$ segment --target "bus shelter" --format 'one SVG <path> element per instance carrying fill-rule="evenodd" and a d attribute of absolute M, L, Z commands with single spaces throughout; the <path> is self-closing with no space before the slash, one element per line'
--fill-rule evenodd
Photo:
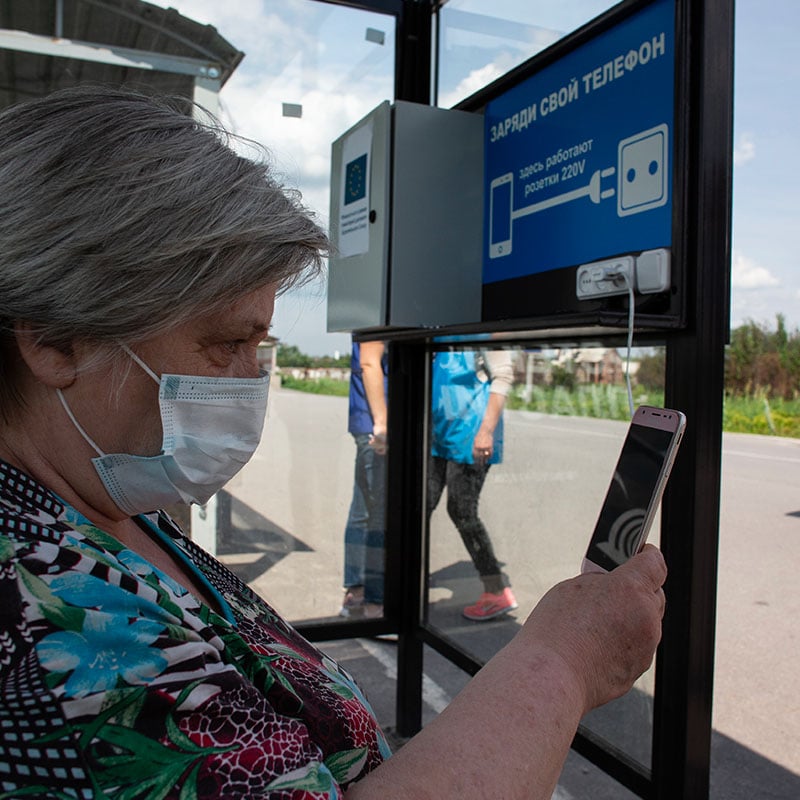
<path fill-rule="evenodd" d="M 484 206 L 489 205 L 498 173 L 511 174 L 517 190 L 532 196 L 523 203 L 516 195 L 509 222 L 517 249 L 544 208 L 567 208 L 577 185 L 593 207 L 613 202 L 620 218 L 651 210 L 666 220 L 671 271 L 663 282 L 656 267 L 652 291 L 580 298 L 576 293 L 577 260 L 570 254 L 557 269 L 509 271 L 486 283 L 486 267 L 511 264 L 499 239 L 492 255 L 479 241 L 470 312 L 443 320 L 399 301 L 414 296 L 401 270 L 384 274 L 374 287 L 386 300 L 377 318 L 342 326 L 361 341 L 384 340 L 389 349 L 389 424 L 384 615 L 376 619 L 343 619 L 325 614 L 299 616 L 295 624 L 310 640 L 329 641 L 391 634 L 397 636 L 396 729 L 405 737 L 421 728 L 424 655 L 428 647 L 470 676 L 515 632 L 515 621 L 477 630 L 455 624 L 452 609 L 465 579 L 460 562 L 444 555 L 436 516 L 428 525 L 425 498 L 429 440 L 431 363 L 436 352 L 499 349 L 514 353 L 518 377 L 529 400 L 546 365 L 538 354 L 549 352 L 577 364 L 583 351 L 624 350 L 630 332 L 637 347 L 660 347 L 665 356 L 663 405 L 683 411 L 690 422 L 663 501 L 657 533 L 670 570 L 664 631 L 654 670 L 626 697 L 584 720 L 573 747 L 637 796 L 659 799 L 708 797 L 719 509 L 724 350 L 729 318 L 733 0 L 631 0 L 601 4 L 598 15 L 542 40 L 539 46 L 442 109 L 440 94 L 448 37 L 502 36 L 529 41 L 530 26 L 504 24 L 492 30 L 481 15 L 460 11 L 441 0 L 307 0 L 362 16 L 367 40 L 382 45 L 385 29 L 393 33 L 393 82 L 383 114 L 392 126 L 402 117 L 427 126 L 427 110 L 448 113 L 481 139 L 474 158 L 453 169 L 463 176 L 475 170 Z M 169 10 L 133 0 L 36 0 L 0 3 L 0 47 L 5 52 L 1 105 L 83 81 L 138 85 L 191 98 L 215 113 L 218 93 L 244 55 L 214 30 Z M 517 469 L 497 473 L 496 497 L 520 525 L 541 531 L 536 537 L 508 540 L 503 555 L 532 602 L 571 564 L 576 572 L 588 532 L 576 485 L 594 469 L 606 479 L 608 472 L 592 460 L 597 448 L 576 430 L 577 456 L 559 461 L 565 440 L 538 429 L 535 449 L 527 449 L 524 426 L 516 429 Z M 664 69 L 657 88 L 663 121 L 633 121 L 630 131 L 617 134 L 615 170 L 628 174 L 641 154 L 661 142 L 655 161 L 670 177 L 628 195 L 600 201 L 611 180 L 588 159 L 596 137 L 582 125 L 606 126 L 604 115 L 582 108 L 581 98 L 605 94 L 624 106 L 629 76 L 645 75 L 655 63 Z M 279 545 L 276 556 L 262 543 L 263 558 L 271 564 L 304 548 L 300 536 L 253 512 L 232 489 L 202 513 L 213 515 L 219 540 L 233 519 Z M 518 163 L 515 147 L 498 156 L 486 146 L 487 137 L 503 144 L 531 131 L 544 119 L 575 115 L 578 134 Z M 393 259 L 401 258 L 400 240 L 390 241 L 395 225 L 412 241 L 421 232 L 435 243 L 446 226 L 458 238 L 459 215 L 448 212 L 452 205 L 429 191 L 427 220 L 402 215 L 386 228 Z M 557 159 L 561 178 L 576 181 L 562 192 L 541 182 L 552 170 L 547 157 Z M 400 212 L 421 201 L 421 192 L 387 195 Z M 388 148 L 386 186 L 401 186 L 400 176 L 391 172 L 397 149 Z M 419 295 L 442 290 L 411 268 Z M 494 237 L 483 211 L 468 233 Z M 654 249 L 646 241 L 620 248 L 635 259 Z M 435 152 L 410 169 L 432 169 L 443 159 Z M 452 280 L 454 266 L 440 259 L 440 273 Z M 409 152 L 422 154 L 412 137 Z M 284 115 L 303 113 L 290 104 Z M 608 436 L 613 450 L 619 428 Z M 437 210 L 447 211 L 437 229 Z"/>
<path fill-rule="evenodd" d="M 378 338 L 390 344 L 389 441 L 385 619 L 379 622 L 303 625 L 304 632 L 316 639 L 393 631 L 399 633 L 397 717 L 400 733 L 411 734 L 421 726 L 423 648 L 427 645 L 472 675 L 501 643 L 488 638 L 480 644 L 438 614 L 435 532 L 426 523 L 425 480 L 429 435 L 431 360 L 436 351 L 507 347 L 523 352 L 534 370 L 536 351 L 623 347 L 633 305 L 637 345 L 662 344 L 666 355 L 664 406 L 681 409 L 691 421 L 662 506 L 659 543 L 669 563 L 668 612 L 645 712 L 635 711 L 636 697 L 611 705 L 617 709 L 584 720 L 573 747 L 641 797 L 708 797 L 720 478 L 724 347 L 728 336 L 730 242 L 733 6 L 726 0 L 697 3 L 621 3 L 455 105 L 456 110 L 484 117 L 484 258 L 480 318 L 459 323 L 414 319 L 415 310 L 402 305 L 404 271 L 415 269 L 390 231 L 385 317 L 350 326 L 363 341 Z M 635 298 L 603 298 L 587 305 L 575 292 L 576 268 L 546 269 L 534 274 L 510 270 L 498 280 L 486 281 L 499 259 L 487 240 L 496 236 L 487 206 L 496 209 L 493 178 L 507 170 L 513 181 L 527 180 L 525 191 L 547 190 L 541 178 L 554 174 L 543 153 L 572 168 L 600 137 L 592 134 L 604 112 L 578 109 L 582 98 L 603 93 L 608 115 L 616 112 L 609 85 L 619 89 L 621 114 L 636 97 L 623 78 L 669 50 L 673 58 L 664 66 L 665 83 L 652 91 L 666 103 L 665 125 L 647 125 L 618 140 L 618 174 L 632 176 L 629 147 L 670 137 L 670 201 L 664 215 L 670 230 L 671 279 L 666 284 Z M 392 188 L 392 225 L 405 226 L 402 181 L 410 163 L 401 163 L 403 101 L 431 105 L 446 4 L 358 3 L 361 8 L 395 15 L 397 29 Z M 664 183 L 626 201 L 623 182 L 617 184 L 618 216 L 667 205 Z M 541 122 L 540 137 L 549 143 L 522 155 L 511 146 L 509 161 L 493 154 L 491 142 L 520 136 Z M 566 112 L 573 102 L 576 116 L 595 114 L 569 127 L 571 141 L 549 140 L 543 120 Z M 513 194 L 514 247 L 527 216 L 548 206 Z M 553 206 L 568 203 L 579 193 L 540 193 Z M 600 205 L 601 190 L 587 181 L 583 193 Z M 342 223 L 333 190 L 331 226 Z M 514 501 L 524 506 L 525 482 L 520 482 Z M 441 298 L 438 287 L 426 283 L 419 288 Z M 561 505 L 565 527 L 572 496 Z M 339 291 L 333 264 L 329 292 Z M 438 154 L 425 168 L 431 169 L 447 155 Z M 428 242 L 425 220 L 417 233 Z M 632 39 L 613 39 L 622 30 Z M 569 253 L 564 263 L 579 264 Z M 598 45 L 613 41 L 610 51 Z M 607 174 L 598 168 L 597 182 Z"/>

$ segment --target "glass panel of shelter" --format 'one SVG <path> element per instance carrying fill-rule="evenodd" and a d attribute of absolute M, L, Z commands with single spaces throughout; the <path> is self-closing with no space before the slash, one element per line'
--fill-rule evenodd
<path fill-rule="evenodd" d="M 465 396 L 479 409 L 485 401 L 477 384 L 464 377 L 470 366 L 492 358 L 492 351 L 470 349 L 432 354 L 431 457 L 428 467 L 429 504 L 429 573 L 425 625 L 480 663 L 486 661 L 513 637 L 542 595 L 554 584 L 577 573 L 609 483 L 627 428 L 629 409 L 624 379 L 624 354 L 611 347 L 531 349 L 516 346 L 504 350 L 514 376 L 503 410 L 502 445 L 496 436 L 494 445 L 502 454 L 493 453 L 489 466 L 480 465 L 480 452 L 469 443 L 447 440 L 455 418 L 466 432 L 476 411 L 463 410 Z M 648 768 L 651 763 L 654 675 L 651 668 L 626 697 L 588 715 L 583 725 Z M 663 349 L 641 350 L 633 366 L 644 364 L 649 385 L 633 380 L 634 403 L 663 404 Z M 496 611 L 512 600 L 518 608 L 476 622 L 476 602 L 486 592 L 501 595 Z M 651 528 L 650 541 L 658 542 L 659 516 Z M 472 460 L 473 464 L 442 463 L 458 459 Z M 445 482 L 440 502 L 434 503 Z"/>
<path fill-rule="evenodd" d="M 430 515 L 428 590 L 424 624 L 477 660 L 486 661 L 512 637 L 540 597 L 553 584 L 576 573 L 624 436 L 627 402 L 619 382 L 619 355 L 609 350 L 547 350 L 508 347 L 513 377 L 504 412 L 504 451 L 501 462 L 491 465 L 479 495 L 479 514 L 518 608 L 489 621 L 475 622 L 462 616 L 486 588 L 448 512 L 448 489 Z M 297 391 L 286 378 L 318 380 L 321 374 L 277 367 L 272 383 L 269 414 L 263 441 L 252 461 L 219 495 L 217 555 L 285 616 L 296 622 L 339 619 L 343 599 L 345 530 L 354 495 L 355 440 L 348 432 L 347 369 L 324 376 L 340 383 L 339 396 Z M 438 104 L 449 107 L 611 6 L 601 0 L 579 4 L 537 3 L 493 4 L 491 25 L 474 25 L 486 7 L 475 0 L 452 0 L 440 12 Z M 302 69 L 304 83 L 316 76 L 356 76 L 363 103 L 356 106 L 326 85 L 318 87 L 338 108 L 325 114 L 336 128 L 317 137 L 320 152 L 281 152 L 281 157 L 299 162 L 310 157 L 329 165 L 331 141 L 393 91 L 394 37 L 393 18 L 307 0 L 308 9 L 319 17 L 299 61 L 316 66 L 330 57 L 329 38 L 352 59 L 325 70 Z M 654 675 L 646 672 L 628 696 L 588 716 L 585 725 L 647 767 L 650 763 Z M 321 306 L 320 298 L 300 295 L 281 300 L 300 314 Z M 323 218 L 327 218 L 327 199 L 316 189 L 304 193 Z M 379 31 L 387 32 L 378 55 L 362 53 L 364 40 L 374 44 Z M 361 91 L 368 76 L 369 98 Z M 641 387 L 636 400 L 645 401 Z M 657 537 L 658 518 L 651 537 Z M 474 359 L 477 351 L 463 351 Z"/>
<path fill-rule="evenodd" d="M 442 495 L 430 512 L 427 592 L 423 625 L 479 662 L 488 660 L 513 637 L 539 599 L 554 584 L 577 573 L 627 428 L 628 404 L 624 382 L 624 354 L 607 347 L 547 349 L 514 346 L 454 349 L 432 354 L 431 436 L 426 491 Z M 325 377 L 341 383 L 339 396 L 288 388 L 280 382 L 293 372 L 286 368 L 274 380 L 264 438 L 252 461 L 220 494 L 218 556 L 257 592 L 294 622 L 355 618 L 341 616 L 345 531 L 354 491 L 355 440 L 347 431 L 347 371 Z M 495 456 L 476 495 L 464 501 L 464 484 L 435 483 L 441 476 L 442 449 L 435 443 L 437 406 L 459 416 L 457 391 L 443 401 L 435 379 L 437 361 L 449 360 L 468 369 L 495 371 L 479 376 L 490 387 L 504 361 L 509 365 L 510 380 L 504 405 L 502 454 Z M 627 696 L 587 716 L 584 726 L 649 768 L 651 759 L 654 671 L 650 669 Z M 479 573 L 481 557 L 473 559 L 465 543 L 491 545 L 499 568 L 482 570 L 486 575 L 501 574 L 518 607 L 488 620 L 474 621 L 463 616 L 487 588 Z M 632 380 L 635 403 L 663 403 L 663 348 L 638 352 L 635 362 L 648 382 Z M 486 537 L 471 530 L 462 534 L 471 501 Z M 658 516 L 649 539 L 658 542 Z M 308 374 L 311 384 L 322 376 Z"/>
<path fill-rule="evenodd" d="M 215 497 L 215 506 L 200 511 L 215 518 L 217 556 L 287 618 L 297 622 L 346 620 L 338 616 L 343 598 L 345 528 L 354 491 L 355 440 L 348 431 L 348 367 L 309 368 L 283 364 L 277 358 L 272 375 L 268 415 L 262 441 L 251 462 Z M 267 126 L 264 137 L 288 182 L 299 186 L 305 203 L 326 227 L 329 213 L 330 143 L 383 100 L 394 97 L 395 17 L 313 0 L 287 4 L 281 0 L 264 0 L 272 19 L 293 30 L 302 22 L 303 37 L 293 41 L 284 52 L 269 52 L 270 69 L 278 74 L 267 96 L 259 99 Z M 326 334 L 324 289 L 317 283 L 283 295 L 276 304 L 275 329 L 305 334 L 306 340 L 284 334 L 284 341 L 311 355 L 338 350 L 341 356 L 349 355 L 350 337 L 345 334 Z M 321 381 L 339 389 L 336 395 L 315 394 L 292 387 L 319 387 Z M 274 351 L 265 345 L 265 359 L 274 362 Z M 253 58 L 261 57 L 256 47 Z"/>
<path fill-rule="evenodd" d="M 273 377 L 269 414 L 263 440 L 252 462 L 218 495 L 218 507 L 212 511 L 218 518 L 217 554 L 287 617 L 297 622 L 337 619 L 343 598 L 345 531 L 354 493 L 355 440 L 348 432 L 347 371 L 333 369 L 325 376 L 340 381 L 341 396 L 310 395 L 290 388 L 291 380 L 318 380 L 322 373 L 278 365 Z M 294 9 L 304 15 L 310 35 L 292 49 L 277 85 L 296 88 L 296 95 L 282 97 L 291 107 L 271 123 L 278 132 L 286 125 L 315 125 L 315 137 L 281 136 L 280 161 L 285 164 L 315 161 L 318 174 L 330 174 L 330 142 L 385 98 L 393 97 L 395 22 L 391 16 L 309 0 Z M 590 0 L 568 11 L 553 3 L 509 3 L 493 8 L 490 26 L 475 34 L 475 17 L 486 11 L 473 0 L 454 0 L 441 10 L 440 102 L 457 103 L 456 85 L 473 92 L 497 76 L 490 70 L 479 70 L 478 84 L 462 81 L 475 65 L 462 75 L 466 52 L 479 52 L 480 68 L 492 62 L 505 71 L 608 7 L 602 0 Z M 275 314 L 320 317 L 324 305 L 317 289 L 294 292 L 281 298 Z M 305 201 L 325 220 L 328 212 L 328 187 L 300 185 Z M 299 100 L 325 96 L 325 114 Z M 267 0 L 278 17 L 291 13 L 279 0 Z M 303 588 L 299 591 L 298 570 L 303 573 Z M 309 152 L 309 141 L 318 142 L 315 151 Z M 358 85 L 357 101 L 349 89 Z"/>
<path fill-rule="evenodd" d="M 437 104 L 448 109 L 610 8 L 614 4 L 605 0 L 581 0 L 577 2 L 555 2 L 551 0 L 497 0 L 489 5 L 483 0 L 449 0 L 439 11 L 437 90 Z"/>

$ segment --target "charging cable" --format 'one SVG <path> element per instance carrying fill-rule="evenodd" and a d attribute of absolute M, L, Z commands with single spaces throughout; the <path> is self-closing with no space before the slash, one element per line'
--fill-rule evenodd
<path fill-rule="evenodd" d="M 628 292 L 629 303 L 628 318 L 627 350 L 625 368 L 625 376 L 630 416 L 633 417 L 635 412 L 632 393 L 630 370 L 630 362 L 634 327 L 635 299 L 633 284 L 631 277 L 628 273 L 620 271 L 612 267 L 606 267 L 603 274 L 603 279 L 615 282 L 620 281 L 624 282 Z"/>

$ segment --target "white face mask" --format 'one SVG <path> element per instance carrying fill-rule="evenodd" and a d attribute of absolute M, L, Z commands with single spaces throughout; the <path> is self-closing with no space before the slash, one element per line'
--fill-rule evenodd
<path fill-rule="evenodd" d="M 57 392 L 66 411 L 76 428 L 99 455 L 91 460 L 109 495 L 122 511 L 130 515 L 153 511 L 178 502 L 204 504 L 248 462 L 259 444 L 267 408 L 269 374 L 264 371 L 258 379 L 227 378 L 164 374 L 159 378 L 134 352 L 122 347 L 159 385 L 159 402 L 163 432 L 162 453 L 156 456 L 138 456 L 127 454 L 104 454 L 76 420 L 61 391 Z"/>

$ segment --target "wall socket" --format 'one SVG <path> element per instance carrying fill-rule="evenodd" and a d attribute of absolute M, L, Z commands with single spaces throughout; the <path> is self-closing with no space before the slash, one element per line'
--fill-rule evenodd
<path fill-rule="evenodd" d="M 670 287 L 670 251 L 664 248 L 642 252 L 636 259 L 636 290 L 643 295 L 668 291 Z"/>
<path fill-rule="evenodd" d="M 628 294 L 629 287 L 633 287 L 634 275 L 634 256 L 627 255 L 612 259 L 585 264 L 578 267 L 576 277 L 576 290 L 578 299 L 586 299 Z M 615 278 L 607 277 L 612 274 L 619 276 Z"/>

